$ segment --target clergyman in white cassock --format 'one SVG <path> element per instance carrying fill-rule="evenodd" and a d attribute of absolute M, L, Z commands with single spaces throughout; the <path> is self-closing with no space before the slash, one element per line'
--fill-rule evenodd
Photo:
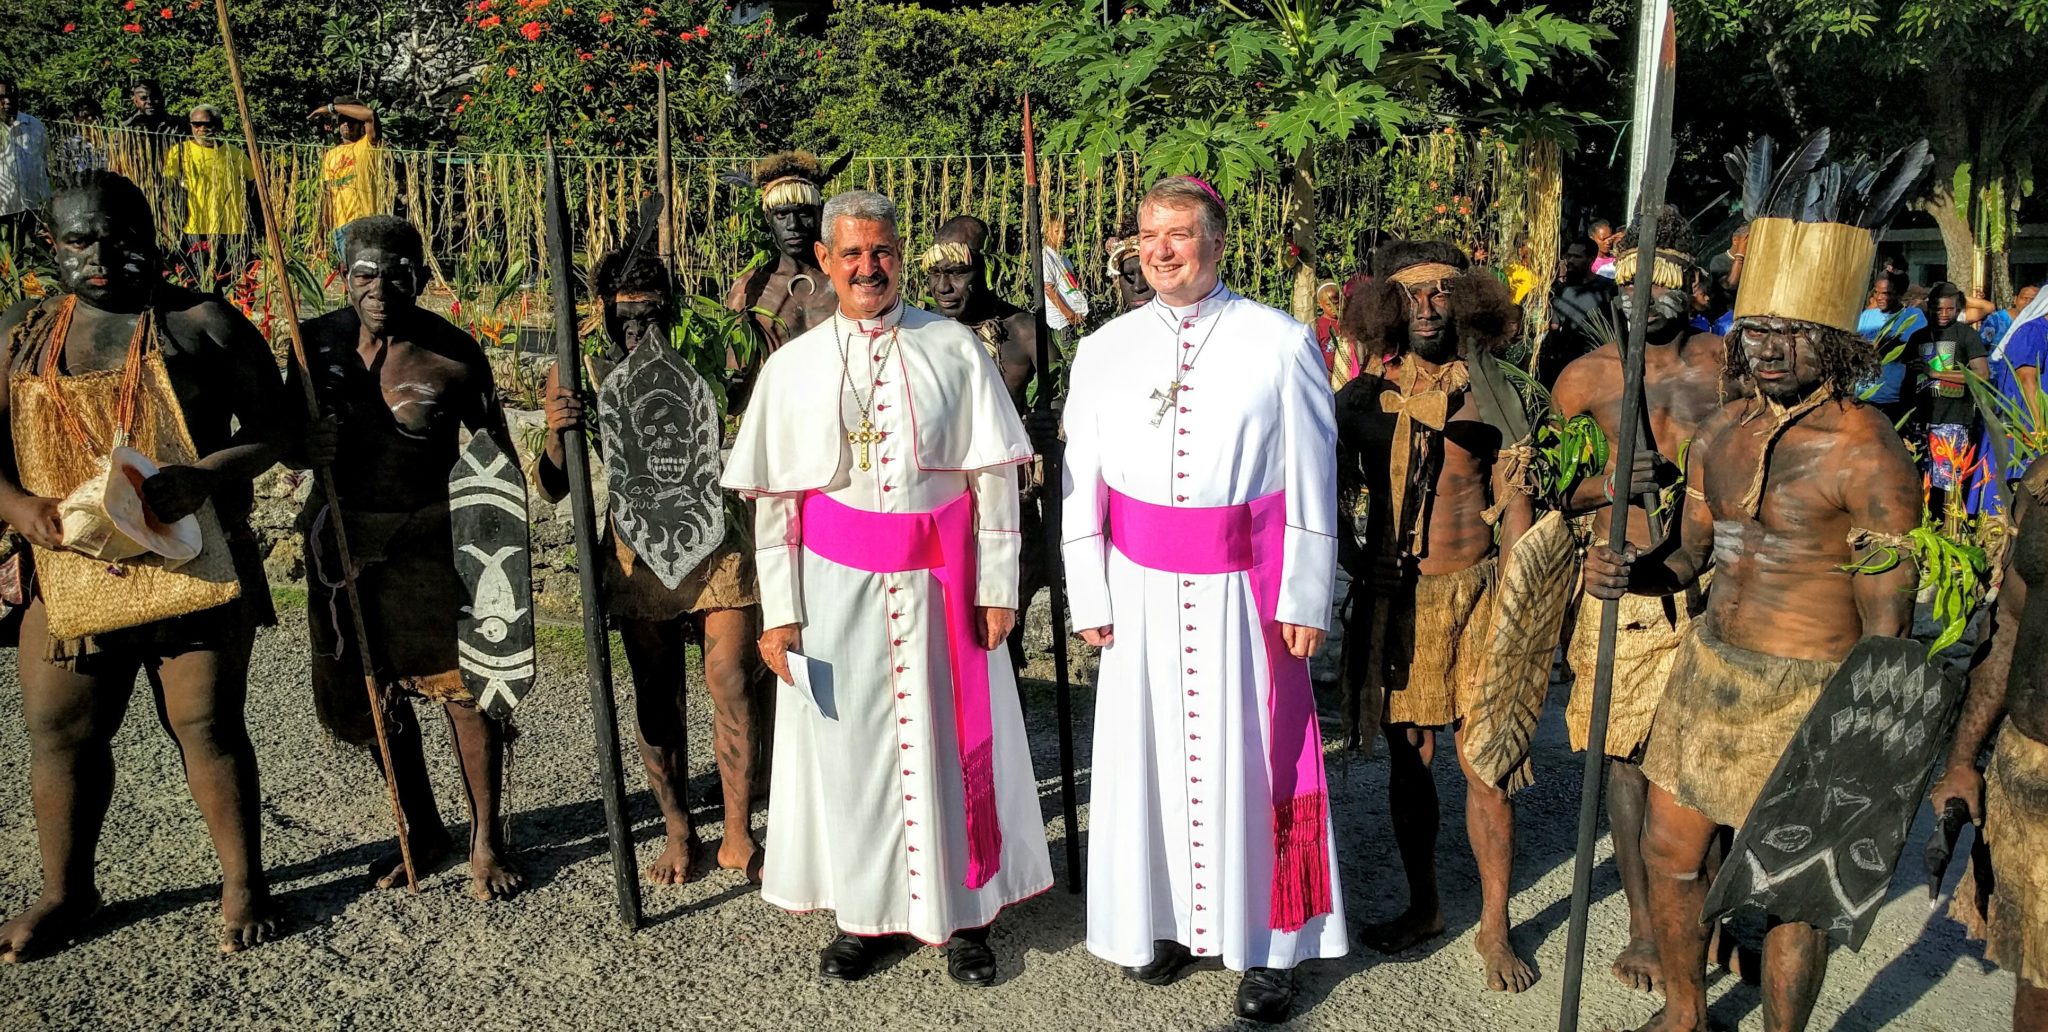
<path fill-rule="evenodd" d="M 991 923 L 1003 907 L 1050 888 L 1051 872 L 1015 677 L 1006 651 L 983 648 L 975 608 L 1015 609 L 1020 545 L 1017 472 L 1032 450 L 995 366 L 968 329 L 903 303 L 894 296 L 892 252 L 890 291 L 870 318 L 848 316 L 867 282 L 837 286 L 842 309 L 767 358 L 722 483 L 755 499 L 756 561 L 767 641 L 780 627 L 800 626 L 800 652 L 810 660 L 816 696 L 779 684 L 762 896 L 787 911 L 834 910 L 842 935 L 831 948 L 862 949 L 846 937 L 906 934 L 933 945 Z M 828 203 L 823 251 L 885 230 L 893 248 L 893 207 L 878 195 L 855 190 Z M 835 969 L 826 973 L 856 979 L 867 972 L 862 959 Z"/>
<path fill-rule="evenodd" d="M 1306 327 L 1215 282 L 1212 264 L 1206 294 L 1178 307 L 1159 299 L 1118 317 L 1080 343 L 1065 411 L 1064 557 L 1073 626 L 1091 634 L 1110 631 L 1098 674 L 1089 853 L 1088 948 L 1144 981 L 1163 951 L 1219 958 L 1232 970 L 1290 969 L 1303 960 L 1348 952 L 1308 661 L 1289 652 L 1280 625 L 1327 630 L 1334 587 L 1334 419 L 1320 355 Z M 1153 223 L 1189 213 L 1170 200 L 1140 205 L 1141 232 L 1149 241 L 1166 231 Z"/>

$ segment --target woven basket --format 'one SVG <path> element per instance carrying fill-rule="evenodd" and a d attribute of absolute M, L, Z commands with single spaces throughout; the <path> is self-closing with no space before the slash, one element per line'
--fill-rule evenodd
<path fill-rule="evenodd" d="M 37 590 L 45 605 L 51 638 L 74 639 L 146 624 L 215 607 L 239 597 L 241 589 L 219 520 L 210 501 L 197 512 L 204 542 L 200 555 L 172 571 L 161 557 L 148 555 L 115 563 L 66 550 L 34 549 Z M 38 376 L 16 374 L 11 383 L 11 419 L 20 484 L 28 493 L 51 498 L 64 498 L 97 472 L 102 458 L 64 432 L 46 386 Z M 159 352 L 144 359 L 140 390 L 139 419 L 130 445 L 162 466 L 192 463 L 197 456 Z M 69 408 L 95 439 L 113 441 L 115 403 L 122 379 L 119 369 L 64 376 L 61 381 Z"/>

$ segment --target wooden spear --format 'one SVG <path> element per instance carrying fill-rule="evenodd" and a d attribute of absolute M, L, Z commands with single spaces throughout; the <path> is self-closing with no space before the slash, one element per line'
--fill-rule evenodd
<path fill-rule="evenodd" d="M 248 152 L 256 198 L 274 276 L 282 277 L 283 287 L 278 290 L 310 421 L 322 418 L 303 339 L 297 305 L 275 209 L 270 203 L 268 185 L 229 18 L 226 0 L 215 0 L 215 9 Z M 384 721 L 384 698 L 379 688 L 336 483 L 330 466 L 316 468 L 343 573 L 343 587 L 368 697 L 375 740 L 395 824 L 398 846 L 409 890 L 419 892 L 404 813 L 398 797 L 394 767 Z"/>
<path fill-rule="evenodd" d="M 673 175 L 671 151 L 671 133 L 668 94 L 666 87 L 667 61 L 659 64 L 657 83 L 657 189 L 662 203 L 657 242 L 658 254 L 665 269 L 669 267 L 672 251 L 672 221 Z"/>
<path fill-rule="evenodd" d="M 1609 599 L 1602 603 L 1593 699 L 1585 757 L 1564 980 L 1559 1025 L 1560 1032 L 1577 1032 L 1594 851 L 1599 820 L 1620 603 Z M 1640 261 L 1650 263 L 1655 254 L 1672 148 L 1672 117 L 1675 70 L 1675 37 L 1667 6 L 1662 19 L 1645 18 L 1642 31 L 1660 33 L 1660 52 L 1648 125 L 1639 123 L 1634 131 L 1647 136 L 1646 159 L 1635 212 Z M 1644 427 L 1644 377 L 1647 317 L 1652 303 L 1650 264 L 1640 264 L 1635 278 L 1626 348 L 1623 354 L 1624 392 L 1614 457 L 1615 477 L 1632 477 L 1633 458 Z M 1610 516 L 1609 548 L 1618 555 L 1627 547 L 1628 497 L 1617 498 Z M 1654 11 L 1661 0 L 1646 0 L 1645 7 Z"/>
<path fill-rule="evenodd" d="M 583 628 L 596 749 L 619 916 L 628 929 L 638 929 L 642 918 L 640 884 L 626 811 L 610 653 L 597 556 L 601 554 L 584 429 L 571 428 L 563 432 L 563 451 L 573 519 L 582 595 Z M 574 266 L 568 234 L 568 213 L 552 135 L 546 145 L 545 225 L 554 312 L 557 374 L 560 386 L 572 396 L 581 396 L 581 347 L 577 327 L 573 284 Z"/>
<path fill-rule="evenodd" d="M 1067 651 L 1068 643 L 1065 585 L 1059 559 L 1062 543 L 1061 524 L 1062 458 L 1058 441 L 1047 444 L 1041 458 L 1043 482 L 1039 497 L 1041 508 L 1056 694 L 1055 698 L 1061 766 L 1061 795 L 1069 892 L 1080 893 L 1085 885 L 1077 817 L 1071 688 Z M 1055 407 L 1056 382 L 1051 369 L 1053 351 L 1047 322 L 1040 205 L 1031 104 L 1028 92 L 1023 99 L 1025 267 L 1032 272 L 1028 293 L 1035 320 L 1036 343 L 1036 410 L 1050 413 Z"/>

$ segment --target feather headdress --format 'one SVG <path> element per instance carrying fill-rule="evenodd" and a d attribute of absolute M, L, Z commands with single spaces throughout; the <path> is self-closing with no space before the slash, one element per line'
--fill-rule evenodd
<path fill-rule="evenodd" d="M 1876 250 L 1876 237 L 1918 187 L 1933 162 L 1925 139 L 1894 152 L 1880 163 L 1863 157 L 1843 163 L 1825 160 L 1831 137 L 1825 128 L 1808 137 L 1781 162 L 1777 162 L 1775 144 L 1768 136 L 1728 154 L 1724 164 L 1736 183 L 1750 224 L 1746 263 L 1734 310 L 1735 317 L 1770 316 L 1802 320 L 1853 332 L 1869 286 Z"/>

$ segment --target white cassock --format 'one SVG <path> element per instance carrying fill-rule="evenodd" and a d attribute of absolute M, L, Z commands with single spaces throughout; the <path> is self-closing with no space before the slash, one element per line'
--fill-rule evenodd
<path fill-rule="evenodd" d="M 893 528 L 825 548 L 823 511 L 861 528 L 948 508 L 970 518 L 975 605 L 1015 609 L 1020 544 L 1017 469 L 1033 452 L 996 368 L 971 332 L 956 322 L 901 304 L 875 322 L 837 316 L 789 342 L 767 358 L 722 482 L 756 500 L 755 543 L 764 627 L 801 624 L 800 653 L 830 668 L 830 700 L 823 710 L 794 687 L 778 682 L 771 794 L 762 897 L 788 911 L 834 910 L 841 930 L 864 935 L 903 933 L 940 945 L 956 930 L 988 925 L 1002 907 L 1050 888 L 1052 877 L 1016 683 L 1006 649 L 972 651 L 988 668 L 987 732 L 992 753 L 993 809 L 1000 826 L 999 866 L 981 887 L 969 889 L 969 824 L 942 594 L 932 570 L 873 573 L 817 554 L 898 544 Z M 865 418 L 860 403 L 871 389 L 869 469 L 860 469 L 861 447 L 847 438 Z"/>
<path fill-rule="evenodd" d="M 1305 959 L 1342 956 L 1348 949 L 1325 793 L 1319 828 L 1328 879 L 1329 908 L 1293 932 L 1274 929 L 1275 767 L 1294 764 L 1274 753 L 1267 641 L 1248 572 L 1180 573 L 1139 565 L 1121 547 L 1129 536 L 1103 529 L 1118 493 L 1173 525 L 1176 512 L 1272 501 L 1271 538 L 1285 543 L 1270 606 L 1277 621 L 1328 629 L 1336 555 L 1333 403 L 1319 351 L 1306 327 L 1271 308 L 1219 288 L 1196 307 L 1173 308 L 1158 301 L 1120 316 L 1080 343 L 1065 413 L 1064 560 L 1074 628 L 1113 626 L 1114 644 L 1103 650 L 1098 678 L 1089 850 L 1088 949 L 1101 958 L 1131 967 L 1153 960 L 1155 939 L 1174 940 L 1233 969 L 1288 968 Z M 1304 758 L 1321 780 L 1320 733 L 1296 733 Z M 1194 550 L 1192 537 L 1154 532 L 1132 549 L 1170 535 L 1169 554 Z M 1314 712 L 1303 660 L 1303 666 L 1292 698 Z M 1162 413 L 1162 397 L 1174 380 L 1185 385 Z"/>

